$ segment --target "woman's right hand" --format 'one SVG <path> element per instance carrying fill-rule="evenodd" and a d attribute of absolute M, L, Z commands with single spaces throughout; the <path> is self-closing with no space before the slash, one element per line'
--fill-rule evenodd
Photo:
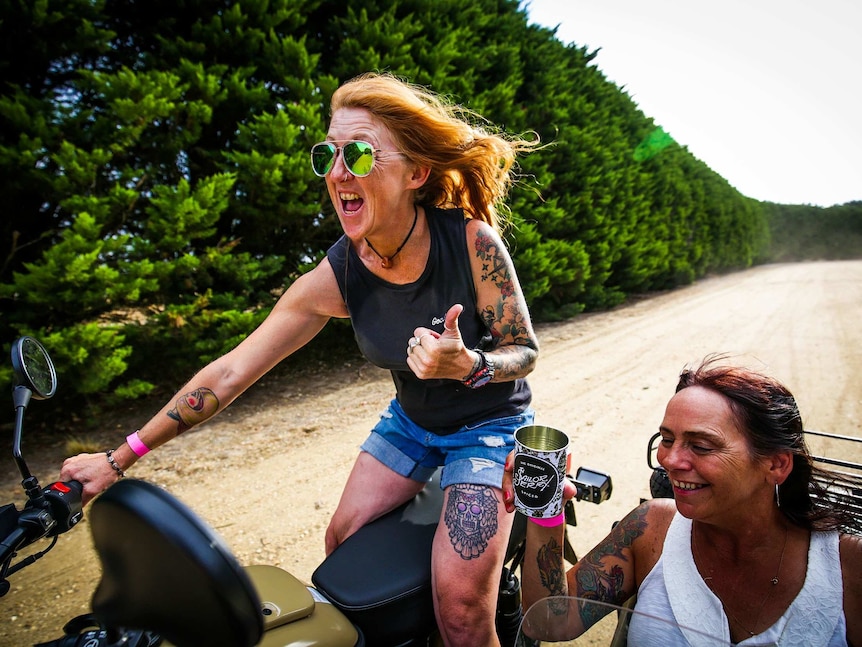
<path fill-rule="evenodd" d="M 110 464 L 107 459 L 106 453 L 81 454 L 65 459 L 60 472 L 60 481 L 67 481 L 73 480 L 80 482 L 83 486 L 82 503 L 85 505 L 119 479 L 120 475 Z"/>
<path fill-rule="evenodd" d="M 508 455 L 505 462 L 502 486 L 504 504 L 507 512 L 511 513 L 515 511 L 514 502 L 514 495 L 513 480 L 512 476 L 515 450 L 512 450 Z"/>

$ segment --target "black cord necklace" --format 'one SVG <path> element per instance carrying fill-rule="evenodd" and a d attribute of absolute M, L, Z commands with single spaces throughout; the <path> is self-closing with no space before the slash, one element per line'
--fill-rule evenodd
<path fill-rule="evenodd" d="M 410 238 L 415 228 L 418 218 L 418 211 L 417 206 L 414 202 L 414 219 L 411 227 L 407 235 L 401 244 L 391 256 L 383 256 L 378 252 L 367 238 L 364 239 L 369 248 L 381 259 L 381 268 L 388 269 L 392 267 L 392 262 L 394 259 L 404 247 Z"/>

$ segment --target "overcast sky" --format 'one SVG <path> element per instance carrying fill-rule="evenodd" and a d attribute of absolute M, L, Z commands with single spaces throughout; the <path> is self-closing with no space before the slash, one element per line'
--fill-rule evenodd
<path fill-rule="evenodd" d="M 862 199 L 862 2 L 858 0 L 576 0 L 529 0 L 527 7 L 531 21 L 549 27 L 560 25 L 556 35 L 562 42 L 601 50 L 593 63 L 614 83 L 624 88 L 641 109 L 676 140 L 746 196 L 776 203 L 830 205 Z"/>

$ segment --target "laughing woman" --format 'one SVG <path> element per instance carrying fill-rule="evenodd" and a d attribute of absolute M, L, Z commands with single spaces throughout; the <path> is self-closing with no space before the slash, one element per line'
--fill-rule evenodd
<path fill-rule="evenodd" d="M 291 285 L 259 328 L 233 350 L 205 367 L 151 420 L 110 453 L 80 455 L 66 460 L 61 476 L 84 483 L 86 500 L 104 490 L 141 456 L 218 413 L 269 370 L 311 340 L 332 317 L 350 318 L 362 353 L 371 362 L 392 372 L 396 395 L 364 443 L 325 536 L 327 554 L 364 525 L 416 495 L 440 465 L 446 498 L 433 548 L 432 561 L 435 607 L 444 641 L 451 645 L 497 645 L 494 620 L 498 583 L 512 522 L 505 512 L 500 489 L 506 455 L 513 446 L 513 430 L 532 421 L 531 391 L 524 378 L 534 367 L 539 347 L 511 259 L 501 239 L 502 207 L 512 183 L 517 155 L 535 148 L 538 142 L 486 131 L 477 115 L 452 105 L 439 96 L 388 75 L 366 74 L 345 84 L 333 94 L 328 137 L 311 148 L 312 170 L 324 180 L 344 233 L 315 268 Z M 458 511 L 464 501 L 474 502 L 475 517 L 468 519 Z"/>
<path fill-rule="evenodd" d="M 674 499 L 652 499 L 628 514 L 600 544 L 563 575 L 562 546 L 564 527 L 545 528 L 529 523 L 523 582 L 525 608 L 540 597 L 567 595 L 619 604 L 637 594 L 636 611 L 645 613 L 632 616 L 628 645 L 680 646 L 704 644 L 702 638 L 685 627 L 740 645 L 862 645 L 862 521 L 830 497 L 819 484 L 830 481 L 830 472 L 815 468 L 804 441 L 802 420 L 793 395 L 776 380 L 746 369 L 709 362 L 694 370 L 684 370 L 659 428 L 661 436 L 657 457 L 673 485 Z M 585 603 L 579 617 L 573 613 L 570 635 L 579 633 L 599 619 Z M 504 488 L 508 508 L 512 510 L 511 468 L 507 466 Z M 668 619 L 682 626 L 650 621 L 650 616 Z"/>

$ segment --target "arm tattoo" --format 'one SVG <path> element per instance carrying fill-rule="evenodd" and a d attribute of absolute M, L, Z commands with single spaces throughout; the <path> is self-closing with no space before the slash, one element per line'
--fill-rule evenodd
<path fill-rule="evenodd" d="M 535 345 L 528 323 L 528 315 L 524 310 L 521 299 L 517 293 L 511 266 L 495 239 L 480 229 L 476 236 L 475 247 L 477 258 L 481 260 L 482 269 L 480 280 L 484 282 L 493 282 L 500 294 L 496 304 L 486 305 L 481 313 L 481 318 L 492 336 L 494 349 L 499 347 L 501 340 L 507 337 L 511 338 L 513 347 L 524 346 L 534 349 Z M 524 370 L 525 366 L 530 360 L 524 357 L 521 352 L 511 347 L 512 352 L 507 355 L 503 365 L 497 367 L 499 374 L 517 374 Z"/>
<path fill-rule="evenodd" d="M 500 251 L 495 240 L 484 231 L 478 230 L 476 237 L 475 245 L 477 256 L 482 262 L 482 268 L 481 281 L 493 281 L 500 290 L 504 297 L 514 295 L 514 287 L 504 255 Z"/>
<path fill-rule="evenodd" d="M 465 561 L 479 557 L 487 548 L 489 539 L 496 534 L 498 527 L 498 501 L 492 489 L 482 486 L 461 484 L 450 486 L 444 519 L 453 548 Z"/>
<path fill-rule="evenodd" d="M 611 564 L 609 569 L 601 563 L 608 557 L 624 562 L 628 561 L 623 551 L 631 546 L 635 539 L 642 535 L 646 526 L 646 508 L 639 507 L 620 522 L 609 537 L 593 549 L 581 562 L 576 573 L 577 589 L 577 597 L 597 600 L 621 605 L 630 597 L 624 590 L 625 580 L 623 568 L 618 564 Z M 581 616 L 585 627 L 589 627 L 608 613 L 606 609 L 597 609 L 592 605 L 581 604 Z"/>
<path fill-rule="evenodd" d="M 477 257 L 481 260 L 482 267 L 481 282 L 492 281 L 500 292 L 500 298 L 495 307 L 490 305 L 485 308 L 482 316 L 491 333 L 498 339 L 506 335 L 511 335 L 515 343 L 529 343 L 529 337 L 527 329 L 524 323 L 524 316 L 517 299 L 512 299 L 516 294 L 515 284 L 512 278 L 509 264 L 494 239 L 485 232 L 479 231 L 476 237 L 475 245 Z M 504 314 L 506 308 L 510 309 L 511 313 L 509 318 L 512 322 L 505 322 Z"/>
<path fill-rule="evenodd" d="M 219 407 L 219 400 L 211 389 L 204 387 L 200 387 L 190 392 L 185 394 L 178 398 L 173 409 L 167 412 L 167 416 L 178 422 L 177 435 L 181 434 L 194 426 L 215 415 Z"/>
<path fill-rule="evenodd" d="M 544 587 L 548 592 L 550 596 L 556 596 L 565 595 L 566 591 L 565 582 L 565 576 L 563 568 L 562 548 L 555 538 L 551 538 L 547 543 L 539 548 L 537 555 L 537 564 L 541 582 Z"/>

